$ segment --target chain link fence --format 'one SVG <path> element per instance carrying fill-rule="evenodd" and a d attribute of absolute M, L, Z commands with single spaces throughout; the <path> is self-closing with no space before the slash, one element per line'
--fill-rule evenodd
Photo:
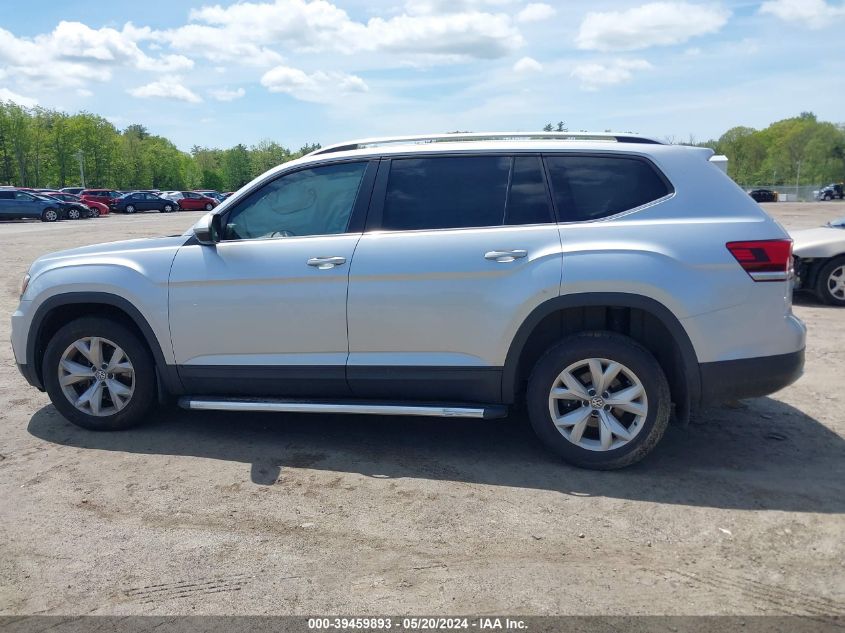
<path fill-rule="evenodd" d="M 796 202 L 815 201 L 814 194 L 829 183 L 808 185 L 751 185 L 739 185 L 746 191 L 750 191 L 758 189 L 765 189 L 775 191 L 778 195 L 778 201 L 785 202 Z"/>

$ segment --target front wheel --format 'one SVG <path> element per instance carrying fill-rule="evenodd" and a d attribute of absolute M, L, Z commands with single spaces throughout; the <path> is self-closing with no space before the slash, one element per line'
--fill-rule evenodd
<path fill-rule="evenodd" d="M 41 218 L 43 222 L 56 222 L 59 218 L 58 212 L 55 209 L 49 208 L 43 211 Z"/>
<path fill-rule="evenodd" d="M 93 218 L 97 218 L 101 215 L 99 209 L 95 208 L 90 208 L 90 217 Z"/>
<path fill-rule="evenodd" d="M 214 207 L 211 203 L 206 203 L 205 206 L 205 210 L 207 211 L 211 211 Z"/>
<path fill-rule="evenodd" d="M 67 212 L 68 219 L 73 220 L 78 220 L 82 217 L 79 208 L 70 208 Z"/>
<path fill-rule="evenodd" d="M 149 350 L 138 336 L 121 324 L 106 318 L 84 317 L 68 323 L 53 336 L 46 349 L 43 364 L 44 383 L 51 400 L 59 412 L 72 423 L 91 430 L 121 430 L 135 425 L 142 421 L 156 400 L 155 366 Z"/>
<path fill-rule="evenodd" d="M 172 212 L 173 210 L 173 206 L 170 204 L 165 204 L 163 208 L 163 212 L 168 213 Z"/>
<path fill-rule="evenodd" d="M 530 421 L 535 432 L 546 446 L 572 464 L 586 468 L 603 470 L 618 469 L 640 461 L 653 449 L 664 433 L 669 420 L 671 399 L 665 374 L 652 354 L 630 338 L 610 332 L 594 332 L 570 336 L 551 348 L 536 364 L 529 380 L 527 402 Z"/>
<path fill-rule="evenodd" d="M 821 301 L 829 305 L 840 306 L 845 306 L 845 256 L 839 256 L 828 261 L 820 270 L 817 278 L 816 293 Z"/>

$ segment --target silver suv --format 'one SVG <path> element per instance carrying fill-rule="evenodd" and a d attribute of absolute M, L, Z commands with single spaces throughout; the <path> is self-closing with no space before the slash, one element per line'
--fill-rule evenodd
<path fill-rule="evenodd" d="M 37 259 L 25 279 L 19 308 L 13 315 L 13 348 L 21 371 L 31 385 L 48 392 L 56 408 L 73 423 L 95 430 L 123 429 L 142 421 L 156 403 L 174 396 L 183 408 L 201 410 L 350 413 L 489 418 L 505 416 L 509 406 L 524 402 L 535 432 L 548 447 L 575 465 L 613 469 L 637 462 L 658 443 L 671 417 L 682 422 L 702 403 L 769 394 L 795 381 L 802 371 L 806 327 L 791 313 L 791 243 L 784 231 L 713 163 L 708 149 L 666 145 L 642 137 L 562 134 L 458 135 L 372 139 L 324 148 L 267 172 L 237 192 L 182 236 L 135 240 L 68 250 Z"/>

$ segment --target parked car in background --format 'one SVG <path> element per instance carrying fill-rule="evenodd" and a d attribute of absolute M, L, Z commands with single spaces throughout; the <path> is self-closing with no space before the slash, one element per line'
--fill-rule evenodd
<path fill-rule="evenodd" d="M 47 192 L 50 196 L 66 202 L 74 203 L 74 202 L 82 204 L 88 209 L 90 217 L 98 217 L 108 215 L 109 211 L 108 205 L 91 200 L 84 200 L 77 195 L 58 191 Z"/>
<path fill-rule="evenodd" d="M 64 212 L 64 216 L 68 219 L 73 220 L 86 219 L 92 217 L 90 208 L 78 201 L 67 201 L 52 195 L 49 191 L 39 190 L 35 195 L 43 199 L 55 201 Z"/>
<path fill-rule="evenodd" d="M 751 197 L 758 203 L 763 202 L 776 202 L 778 198 L 776 192 L 768 189 L 756 189 L 748 192 Z"/>
<path fill-rule="evenodd" d="M 53 222 L 66 217 L 64 209 L 59 201 L 41 197 L 29 192 L 15 189 L 0 189 L 0 219 L 39 219 L 45 222 Z"/>
<path fill-rule="evenodd" d="M 121 192 L 109 189 L 85 189 L 79 194 L 83 201 L 91 200 L 92 201 L 101 203 L 111 207 L 113 202 L 123 194 Z"/>
<path fill-rule="evenodd" d="M 236 192 L 231 192 L 231 191 L 229 192 L 225 192 L 222 194 L 224 198 L 224 199 L 229 197 L 233 195 Z"/>
<path fill-rule="evenodd" d="M 194 190 L 193 192 L 207 197 L 212 198 L 218 202 L 222 202 L 226 196 L 217 191 L 213 190 Z"/>
<path fill-rule="evenodd" d="M 177 202 L 181 210 L 203 210 L 210 211 L 220 203 L 220 200 L 210 196 L 191 191 L 178 192 L 182 195 Z"/>
<path fill-rule="evenodd" d="M 818 191 L 814 192 L 814 197 L 818 200 L 822 200 L 829 201 L 835 199 L 841 199 L 845 198 L 845 189 L 843 189 L 843 185 L 839 183 L 832 183 L 823 188 Z"/>
<path fill-rule="evenodd" d="M 86 188 L 83 187 L 67 187 L 59 189 L 60 192 L 78 195 Z"/>
<path fill-rule="evenodd" d="M 795 288 L 807 290 L 813 293 L 822 301 L 830 305 L 845 306 L 845 217 L 832 221 L 823 227 L 792 231 L 791 236 L 794 241 L 794 264 L 796 276 Z"/>
<path fill-rule="evenodd" d="M 148 211 L 153 210 L 166 213 L 175 211 L 178 207 L 173 201 L 153 193 L 145 192 L 132 192 L 124 195 L 118 198 L 110 205 L 113 211 L 131 214 L 138 212 Z"/>

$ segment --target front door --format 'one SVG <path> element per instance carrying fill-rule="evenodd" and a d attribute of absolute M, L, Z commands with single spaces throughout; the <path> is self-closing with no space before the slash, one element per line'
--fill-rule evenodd
<path fill-rule="evenodd" d="M 348 352 L 346 301 L 349 267 L 361 231 L 350 228 L 352 218 L 365 212 L 376 164 L 349 162 L 306 168 L 284 174 L 254 190 L 224 214 L 222 240 L 213 246 L 189 244 L 179 249 L 173 264 L 170 281 L 170 322 L 173 347 L 181 378 L 190 393 L 236 394 L 339 397 L 347 394 L 344 369 Z"/>

